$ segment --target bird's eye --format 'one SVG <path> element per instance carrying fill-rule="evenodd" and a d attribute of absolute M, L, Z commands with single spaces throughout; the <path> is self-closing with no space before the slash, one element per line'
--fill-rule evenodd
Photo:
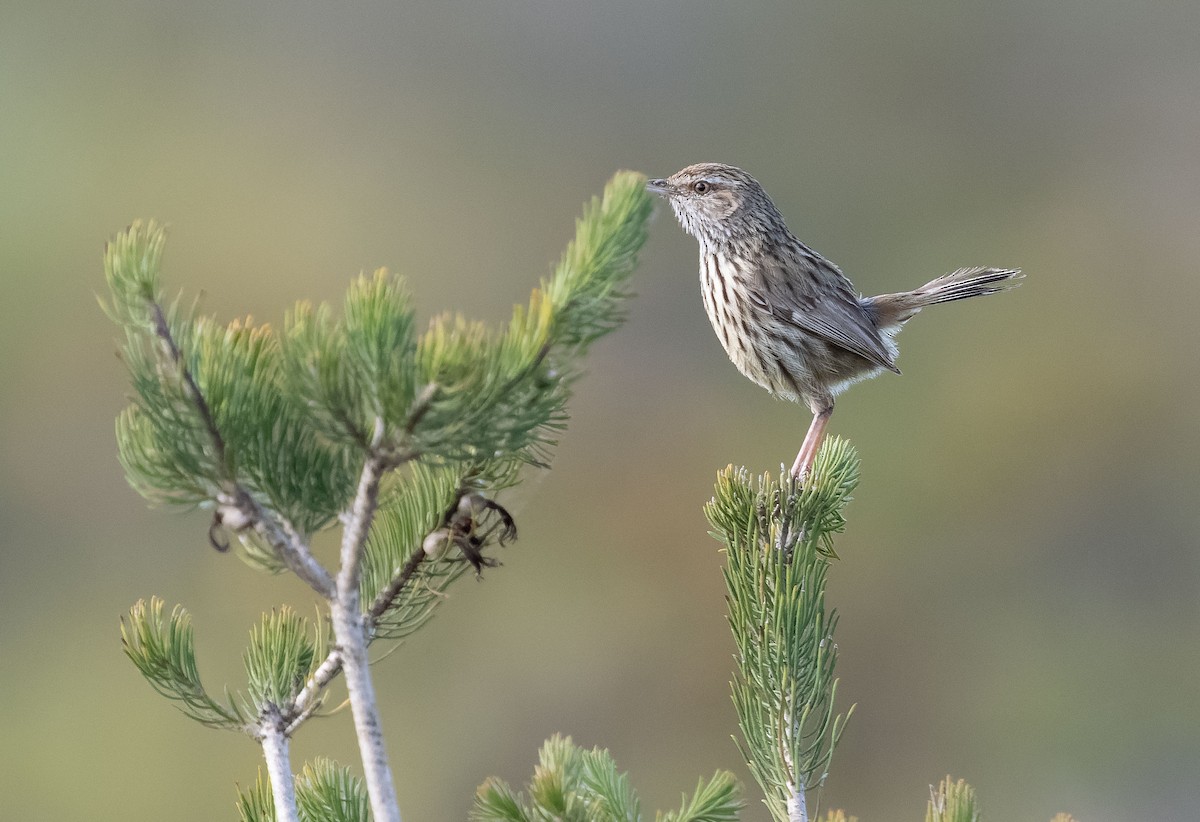
<path fill-rule="evenodd" d="M 692 187 L 695 193 L 703 195 L 709 191 L 711 187 L 709 183 L 703 180 L 695 182 Z"/>

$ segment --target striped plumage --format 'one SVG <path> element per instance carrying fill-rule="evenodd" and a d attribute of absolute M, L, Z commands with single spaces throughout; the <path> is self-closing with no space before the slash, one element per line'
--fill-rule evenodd
<path fill-rule="evenodd" d="M 998 292 L 1016 285 L 1022 275 L 1017 269 L 965 268 L 936 279 L 913 291 L 867 298 L 857 295 L 851 284 L 835 265 L 802 243 L 788 229 L 779 212 L 759 183 L 744 171 L 722 164 L 695 164 L 669 177 L 650 181 L 647 188 L 667 198 L 684 229 L 699 241 L 701 286 L 706 312 L 730 359 L 744 375 L 777 396 L 807 405 L 815 417 L 792 470 L 801 479 L 811 467 L 834 405 L 834 397 L 852 383 L 888 370 L 898 373 L 894 335 L 907 320 L 928 305 Z"/>

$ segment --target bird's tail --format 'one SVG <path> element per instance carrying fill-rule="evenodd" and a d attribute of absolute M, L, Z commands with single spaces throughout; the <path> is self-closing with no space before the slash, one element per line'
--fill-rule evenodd
<path fill-rule="evenodd" d="M 1017 286 L 1024 275 L 1019 269 L 1007 269 L 980 267 L 960 269 L 937 278 L 913 291 L 872 297 L 866 301 L 876 313 L 878 323 L 884 327 L 902 324 L 926 306 L 1000 292 Z"/>

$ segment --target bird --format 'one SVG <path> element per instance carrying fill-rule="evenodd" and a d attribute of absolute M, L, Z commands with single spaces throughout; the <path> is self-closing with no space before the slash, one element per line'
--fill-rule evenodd
<path fill-rule="evenodd" d="M 1019 284 L 1024 275 L 1018 268 L 967 267 L 936 278 L 913 291 L 862 297 L 836 265 L 800 241 L 788 228 L 780 212 L 757 179 L 733 165 L 702 163 L 687 166 L 669 177 L 647 180 L 646 190 L 668 200 L 682 228 L 699 242 L 699 272 L 704 306 L 709 319 L 729 358 L 741 373 L 777 397 L 807 406 L 814 416 L 790 473 L 803 484 L 821 446 L 837 395 L 856 382 L 889 371 L 899 374 L 895 336 L 906 322 L 927 306 L 1005 291 Z"/>

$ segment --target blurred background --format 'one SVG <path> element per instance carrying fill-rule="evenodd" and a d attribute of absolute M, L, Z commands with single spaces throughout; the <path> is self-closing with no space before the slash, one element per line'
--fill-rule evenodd
<path fill-rule="evenodd" d="M 839 613 L 841 706 L 858 703 L 821 801 L 869 820 L 920 819 L 929 784 L 949 772 L 975 784 L 989 820 L 1044 820 L 1064 809 L 1087 821 L 1200 818 L 1200 618 L 1196 318 L 1200 305 L 1200 4 L 1181 2 L 867 3 L 526 0 L 504 3 L 5 2 L 0 7 L 0 657 L 0 816 L 9 819 L 234 819 L 235 783 L 252 783 L 261 758 L 250 740 L 198 727 L 153 693 L 119 651 L 118 619 L 136 599 L 154 594 L 192 610 L 207 683 L 240 685 L 243 641 L 264 608 L 312 602 L 294 578 L 266 578 L 207 546 L 205 515 L 149 509 L 126 485 L 114 454 L 113 421 L 128 392 L 114 329 L 98 308 L 103 242 L 138 216 L 170 223 L 166 281 L 225 320 L 246 314 L 277 323 L 297 298 L 338 300 L 354 274 L 383 265 L 406 274 L 425 316 L 449 308 L 500 323 L 558 259 L 582 205 L 620 167 L 660 176 L 699 160 L 739 164 L 761 179 L 799 237 L 837 262 L 864 293 L 904 290 L 964 264 L 1023 266 L 1029 278 L 1015 294 L 928 311 L 901 335 L 903 379 L 886 374 L 843 397 L 831 429 L 856 443 L 864 470 L 829 588 Z M 522 536 L 481 584 L 465 578 L 432 624 L 377 666 L 377 685 L 406 821 L 465 819 L 477 784 L 492 773 L 523 784 L 544 738 L 557 731 L 611 749 L 651 809 L 672 807 L 700 776 L 731 767 L 747 780 L 748 820 L 768 819 L 735 748 L 720 556 L 701 513 L 717 470 L 730 462 L 772 472 L 793 458 L 810 417 L 747 383 L 725 359 L 700 305 L 695 246 L 661 205 L 639 268 L 629 324 L 594 348 L 553 471 L 512 496 Z M 296 762 L 323 753 L 358 768 L 348 716 L 306 724 L 295 742 Z"/>

